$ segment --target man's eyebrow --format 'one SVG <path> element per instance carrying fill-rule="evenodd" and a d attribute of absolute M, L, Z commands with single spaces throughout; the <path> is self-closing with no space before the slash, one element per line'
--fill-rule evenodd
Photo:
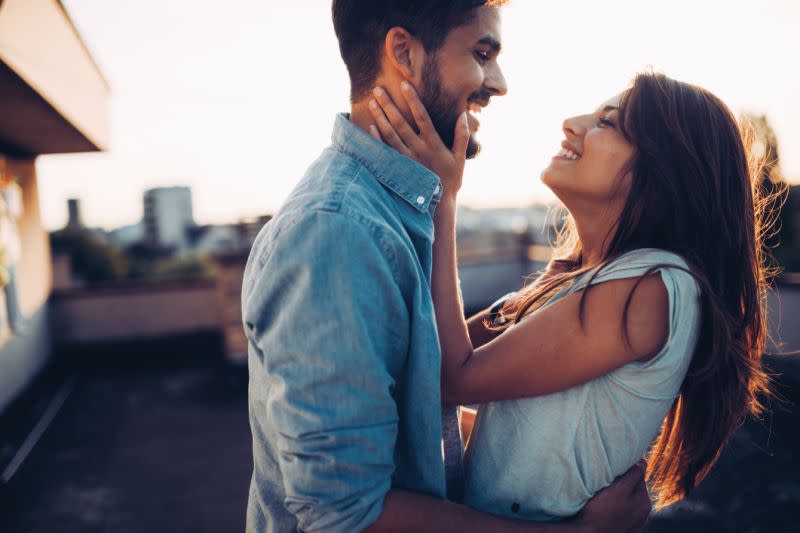
<path fill-rule="evenodd" d="M 501 51 L 502 47 L 501 43 L 493 37 L 487 36 L 479 40 L 478 43 L 479 44 L 488 46 L 493 49 L 494 52 L 498 53 Z"/>

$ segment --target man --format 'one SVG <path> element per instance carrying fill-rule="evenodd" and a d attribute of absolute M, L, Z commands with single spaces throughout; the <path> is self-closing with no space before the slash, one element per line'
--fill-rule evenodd
<path fill-rule="evenodd" d="M 454 531 L 621 531 L 641 527 L 650 509 L 640 474 L 634 471 L 589 503 L 579 519 L 564 524 L 534 524 L 491 517 L 444 499 L 447 492 L 457 493 L 460 450 L 452 437 L 445 442 L 447 469 L 442 456 L 442 435 L 456 436 L 452 410 L 440 411 L 440 355 L 430 291 L 433 214 L 441 194 L 438 176 L 372 138 L 367 132 L 372 122 L 367 103 L 376 84 L 386 88 L 398 103 L 404 99 L 394 93 L 402 80 L 417 88 L 445 142 L 452 142 L 455 121 L 466 108 L 484 106 L 507 90 L 497 59 L 501 46 L 498 0 L 333 0 L 333 18 L 340 49 L 351 78 L 351 114 L 337 116 L 332 144 L 313 164 L 273 220 L 257 237 L 246 268 L 243 291 L 243 318 L 249 342 L 250 412 L 255 462 L 248 507 L 248 530 L 257 532 Z M 474 156 L 480 147 L 473 138 L 469 154 Z"/>

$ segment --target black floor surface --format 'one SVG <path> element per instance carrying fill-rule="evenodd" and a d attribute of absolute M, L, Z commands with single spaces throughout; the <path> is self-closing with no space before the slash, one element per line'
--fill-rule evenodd
<path fill-rule="evenodd" d="M 195 346 L 196 361 L 172 361 L 162 364 L 149 361 L 145 369 L 105 365 L 77 374 L 73 391 L 50 428 L 0 496 L 0 531 L 5 533 L 96 532 L 140 533 L 173 532 L 244 532 L 246 503 L 252 466 L 250 434 L 247 417 L 245 369 L 227 367 L 224 362 L 208 356 L 209 345 Z"/>
<path fill-rule="evenodd" d="M 243 532 L 252 459 L 246 397 L 245 369 L 232 368 L 213 355 L 216 341 L 205 339 L 187 352 L 186 344 L 167 349 L 200 356 L 177 359 L 150 353 L 147 364 L 110 365 L 92 361 L 67 366 L 76 371 L 74 389 L 56 418 L 26 462 L 0 494 L 0 533 L 98 532 L 135 533 L 184 532 Z M 797 532 L 796 518 L 800 503 L 800 470 L 797 456 L 800 445 L 800 417 L 791 402 L 798 399 L 797 389 L 783 388 L 788 401 L 767 423 L 748 423 L 737 434 L 710 477 L 690 499 L 653 518 L 650 532 Z"/>

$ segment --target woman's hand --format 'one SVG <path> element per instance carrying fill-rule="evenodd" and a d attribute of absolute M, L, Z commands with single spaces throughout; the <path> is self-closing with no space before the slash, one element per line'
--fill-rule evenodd
<path fill-rule="evenodd" d="M 400 112 L 387 92 L 380 87 L 376 87 L 373 92 L 374 98 L 368 106 L 377 126 L 370 126 L 370 132 L 376 139 L 381 140 L 399 152 L 425 166 L 440 177 L 443 189 L 443 195 L 455 196 L 461 187 L 469 137 L 469 132 L 466 112 L 462 114 L 456 122 L 453 149 L 449 148 L 443 143 L 432 122 L 428 113 L 411 84 L 403 80 L 401 84 L 401 93 L 410 109 L 419 133 L 415 132 Z"/>

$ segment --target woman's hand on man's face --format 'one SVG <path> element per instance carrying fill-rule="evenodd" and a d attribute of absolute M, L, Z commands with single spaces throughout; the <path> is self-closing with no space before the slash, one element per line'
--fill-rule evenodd
<path fill-rule="evenodd" d="M 370 101 L 369 108 L 376 125 L 370 126 L 370 132 L 373 137 L 384 142 L 399 152 L 425 166 L 438 175 L 442 182 L 443 194 L 455 196 L 461 187 L 469 135 L 467 117 L 466 113 L 462 114 L 456 122 L 453 149 L 448 148 L 442 141 L 415 90 L 408 82 L 402 81 L 401 86 L 401 93 L 411 112 L 419 133 L 414 131 L 394 103 L 390 95 L 382 87 L 376 87 L 373 92 L 374 98 Z"/>

